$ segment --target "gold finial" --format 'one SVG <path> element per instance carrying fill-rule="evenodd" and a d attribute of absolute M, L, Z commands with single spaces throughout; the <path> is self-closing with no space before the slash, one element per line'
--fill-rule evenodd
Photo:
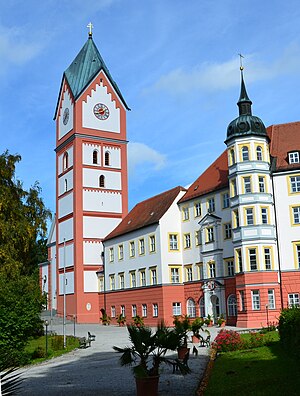
<path fill-rule="evenodd" d="M 242 62 L 242 58 L 243 58 L 245 57 L 241 54 L 238 54 L 240 58 L 240 70 L 243 71 L 244 69 Z"/>
<path fill-rule="evenodd" d="M 92 33 L 93 25 L 91 22 L 87 25 L 87 28 L 89 28 L 89 37 L 92 37 Z"/>

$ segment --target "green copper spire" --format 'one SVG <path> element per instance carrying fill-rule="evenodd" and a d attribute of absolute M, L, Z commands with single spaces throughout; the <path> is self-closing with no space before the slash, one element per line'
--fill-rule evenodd
<path fill-rule="evenodd" d="M 64 75 L 68 82 L 75 99 L 76 100 L 97 74 L 102 70 L 103 70 L 123 103 L 127 110 L 129 109 L 117 85 L 110 74 L 110 73 L 93 40 L 91 30 L 90 30 L 88 39 L 74 60 L 64 73 Z"/>
<path fill-rule="evenodd" d="M 240 67 L 241 73 L 241 90 L 239 99 L 237 104 L 239 108 L 239 115 L 252 115 L 252 112 L 251 107 L 252 103 L 248 96 L 245 85 L 243 75 L 243 68 L 242 66 Z"/>

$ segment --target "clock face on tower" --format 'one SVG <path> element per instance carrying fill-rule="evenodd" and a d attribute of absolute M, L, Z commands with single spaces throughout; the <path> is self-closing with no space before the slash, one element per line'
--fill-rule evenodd
<path fill-rule="evenodd" d="M 107 106 L 101 103 L 99 103 L 95 105 L 93 109 L 94 115 L 100 120 L 106 120 L 109 116 L 109 110 Z"/>
<path fill-rule="evenodd" d="M 69 118 L 69 110 L 67 107 L 64 111 L 63 116 L 63 123 L 65 126 L 68 122 Z"/>

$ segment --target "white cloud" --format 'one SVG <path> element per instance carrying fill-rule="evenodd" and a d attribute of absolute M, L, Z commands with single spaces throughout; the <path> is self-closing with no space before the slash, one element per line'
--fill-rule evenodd
<path fill-rule="evenodd" d="M 234 58 L 221 63 L 211 62 L 205 62 L 197 66 L 190 70 L 184 70 L 180 68 L 171 71 L 167 74 L 161 77 L 150 90 L 163 90 L 174 94 L 178 94 L 192 91 L 203 90 L 208 91 L 225 90 L 239 84 L 239 80 L 237 77 L 237 73 L 239 66 L 239 59 L 236 55 Z M 300 68 L 300 47 L 298 43 L 292 43 L 283 51 L 280 57 L 272 61 L 264 62 L 257 60 L 262 55 L 254 54 L 245 54 L 245 58 L 244 63 L 246 63 L 247 82 L 269 79 L 282 75 L 294 73 L 299 74 Z"/>
<path fill-rule="evenodd" d="M 160 170 L 165 166 L 166 162 L 166 157 L 162 154 L 142 143 L 134 142 L 130 142 L 128 145 L 128 163 L 130 172 L 132 173 L 139 167 L 151 164 L 151 169 L 156 171 Z"/>

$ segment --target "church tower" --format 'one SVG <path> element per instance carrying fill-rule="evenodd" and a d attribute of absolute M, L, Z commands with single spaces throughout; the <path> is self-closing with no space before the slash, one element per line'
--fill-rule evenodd
<path fill-rule="evenodd" d="M 93 40 L 91 26 L 88 39 L 72 63 L 63 74 L 55 116 L 56 126 L 56 250 L 57 282 L 57 308 L 59 316 L 63 314 L 64 294 L 67 319 L 76 317 L 77 323 L 98 323 L 100 318 L 98 293 L 99 289 L 97 271 L 102 270 L 102 239 L 116 227 L 128 211 L 127 162 L 126 113 L 129 109 L 118 87 L 105 64 Z"/>
<path fill-rule="evenodd" d="M 269 149 L 269 139 L 264 125 L 261 119 L 253 115 L 251 107 L 252 103 L 247 94 L 243 76 L 243 69 L 241 66 L 241 90 L 239 100 L 237 104 L 239 108 L 239 116 L 229 124 L 227 131 L 227 138 L 225 142 L 227 146 L 230 195 L 230 204 L 232 215 L 232 228 L 238 307 L 237 327 L 260 327 L 265 321 L 265 309 L 271 308 L 271 304 L 275 309 L 275 299 L 279 300 L 278 268 L 276 235 Z"/>

